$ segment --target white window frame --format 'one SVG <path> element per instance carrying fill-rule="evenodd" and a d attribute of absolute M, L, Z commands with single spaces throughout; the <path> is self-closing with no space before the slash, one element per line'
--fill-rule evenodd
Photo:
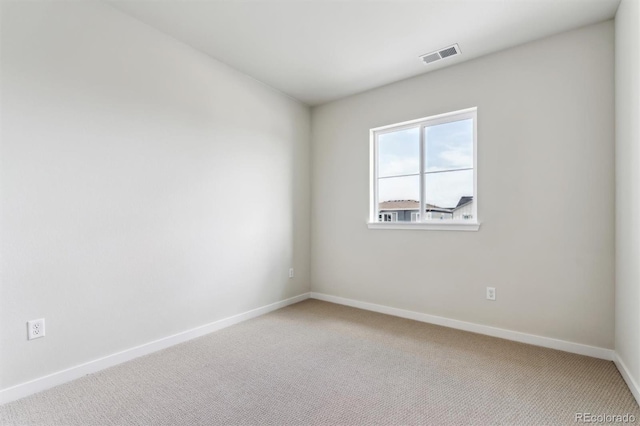
<path fill-rule="evenodd" d="M 479 231 L 480 223 L 478 218 L 477 139 L 477 107 L 456 111 L 404 122 L 375 128 L 370 130 L 370 212 L 368 224 L 368 229 L 405 229 L 428 230 L 475 231 Z M 474 187 L 472 220 L 456 220 L 426 219 L 427 215 L 418 222 L 381 222 L 377 220 L 379 207 L 377 186 L 378 180 L 378 161 L 377 157 L 378 137 L 383 134 L 414 128 L 419 128 L 420 142 L 420 212 L 424 212 L 426 207 L 423 191 L 425 183 L 424 163 L 425 131 L 427 127 L 467 119 L 473 119 L 473 183 Z"/>

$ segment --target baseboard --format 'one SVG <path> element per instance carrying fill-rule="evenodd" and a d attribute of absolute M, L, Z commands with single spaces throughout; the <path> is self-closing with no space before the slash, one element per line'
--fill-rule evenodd
<path fill-rule="evenodd" d="M 0 390 L 0 404 L 4 404 L 53 387 L 116 365 L 207 334 L 265 314 L 289 305 L 305 300 L 310 297 L 310 293 L 305 293 L 300 295 L 226 318 L 151 342 L 116 353 L 42 377 L 8 388 Z"/>
<path fill-rule="evenodd" d="M 631 391 L 637 402 L 640 406 L 640 386 L 634 379 L 631 375 L 626 365 L 622 360 L 616 352 L 613 360 L 620 373 Z"/>
<path fill-rule="evenodd" d="M 606 348 L 597 347 L 540 336 L 468 322 L 427 314 L 344 298 L 315 292 L 311 292 L 311 298 L 348 306 L 395 316 L 447 327 L 529 344 L 607 360 L 613 362 L 614 351 Z"/>

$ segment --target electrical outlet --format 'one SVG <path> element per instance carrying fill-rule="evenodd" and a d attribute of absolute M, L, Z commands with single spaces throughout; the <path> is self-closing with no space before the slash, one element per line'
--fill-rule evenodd
<path fill-rule="evenodd" d="M 487 287 L 486 290 L 486 299 L 494 301 L 496 300 L 496 289 L 493 287 Z"/>
<path fill-rule="evenodd" d="M 43 317 L 42 319 L 32 320 L 27 322 L 28 332 L 28 340 L 32 340 L 38 338 L 45 337 L 45 320 Z"/>
<path fill-rule="evenodd" d="M 294 276 L 294 268 L 290 268 L 289 271 L 289 278 L 293 278 Z"/>

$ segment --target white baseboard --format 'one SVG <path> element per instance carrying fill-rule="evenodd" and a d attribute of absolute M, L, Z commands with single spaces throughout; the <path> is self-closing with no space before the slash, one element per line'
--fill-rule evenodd
<path fill-rule="evenodd" d="M 634 379 L 631 375 L 626 365 L 622 360 L 616 352 L 614 355 L 614 360 L 613 360 L 615 364 L 639 405 L 640 405 L 640 386 Z"/>
<path fill-rule="evenodd" d="M 310 293 L 305 293 L 300 295 L 223 319 L 157 340 L 94 360 L 17 385 L 0 390 L 0 404 L 4 404 L 76 379 L 81 377 L 133 359 L 204 335 L 268 313 L 286 306 L 305 300 L 310 297 Z"/>
<path fill-rule="evenodd" d="M 535 345 L 607 360 L 614 361 L 625 381 L 640 404 L 640 388 L 629 373 L 624 363 L 613 350 L 529 334 L 421 313 L 319 293 L 312 292 L 303 294 L 179 333 L 82 364 L 27 382 L 6 389 L 0 390 L 0 404 L 10 402 L 116 365 L 204 335 L 265 314 L 289 305 L 311 298 L 419 321 Z"/>
<path fill-rule="evenodd" d="M 344 298 L 315 292 L 311 292 L 311 298 L 348 306 L 418 321 L 452 328 L 529 344 L 573 353 L 613 361 L 614 357 L 614 350 L 571 342 L 499 328 L 473 323 L 427 314 Z"/>

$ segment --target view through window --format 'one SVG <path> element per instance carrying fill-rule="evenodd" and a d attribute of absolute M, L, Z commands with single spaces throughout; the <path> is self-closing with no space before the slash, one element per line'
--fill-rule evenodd
<path fill-rule="evenodd" d="M 380 222 L 431 223 L 435 221 L 455 223 L 476 221 L 477 199 L 475 192 L 475 131 L 476 109 L 471 109 L 373 130 L 374 170 L 373 195 L 374 220 Z"/>

